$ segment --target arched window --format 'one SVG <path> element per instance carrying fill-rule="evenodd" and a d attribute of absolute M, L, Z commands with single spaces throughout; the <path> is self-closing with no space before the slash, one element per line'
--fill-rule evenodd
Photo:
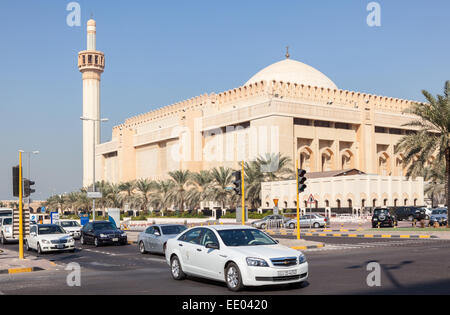
<path fill-rule="evenodd" d="M 384 199 L 383 201 L 383 205 L 386 206 L 387 206 L 388 199 Z"/>
<path fill-rule="evenodd" d="M 394 207 L 398 207 L 397 206 L 398 199 L 394 199 Z"/>
<path fill-rule="evenodd" d="M 362 199 L 361 202 L 362 209 L 363 208 L 365 207 L 365 199 Z"/>
<path fill-rule="evenodd" d="M 354 207 L 352 205 L 352 200 L 350 199 L 346 200 L 348 201 L 348 207 L 350 208 Z"/>
<path fill-rule="evenodd" d="M 376 203 L 377 199 L 373 199 L 373 202 L 372 207 L 376 208 L 374 207 L 376 207 Z"/>
<path fill-rule="evenodd" d="M 408 200 L 406 197 L 404 200 L 404 206 L 406 206 L 408 202 Z"/>
<path fill-rule="evenodd" d="M 329 200 L 325 200 L 325 206 L 328 207 L 329 207 Z"/>
<path fill-rule="evenodd" d="M 340 209 L 341 207 L 341 202 L 338 198 L 336 201 L 337 205 L 337 208 Z"/>

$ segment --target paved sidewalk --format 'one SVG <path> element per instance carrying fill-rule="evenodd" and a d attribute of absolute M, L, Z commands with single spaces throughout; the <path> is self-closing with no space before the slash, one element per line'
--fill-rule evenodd
<path fill-rule="evenodd" d="M 0 250 L 0 274 L 7 274 L 28 272 L 44 270 L 54 270 L 57 266 L 53 263 L 45 259 L 39 257 L 28 255 L 24 253 L 26 259 L 20 260 L 18 257 L 18 252 L 10 250 L 4 248 Z"/>

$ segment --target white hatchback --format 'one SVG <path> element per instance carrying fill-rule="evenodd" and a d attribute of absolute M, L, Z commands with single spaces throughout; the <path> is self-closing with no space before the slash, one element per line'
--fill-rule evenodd
<path fill-rule="evenodd" d="M 177 280 L 181 280 L 190 275 L 217 280 L 225 282 L 230 290 L 238 291 L 247 286 L 256 286 L 304 282 L 308 277 L 308 264 L 304 255 L 298 251 L 281 245 L 264 232 L 252 227 L 242 226 L 220 225 L 222 226 L 195 227 L 187 230 L 176 238 L 168 240 L 166 251 L 166 260 L 170 267 L 173 278 Z"/>
<path fill-rule="evenodd" d="M 25 242 L 25 248 L 28 252 L 33 249 L 37 251 L 39 255 L 44 252 L 57 251 L 68 251 L 75 252 L 75 242 L 72 236 L 62 229 L 59 225 L 51 224 L 44 224 L 42 225 L 34 225 L 30 226 L 30 235 L 26 237 Z"/>

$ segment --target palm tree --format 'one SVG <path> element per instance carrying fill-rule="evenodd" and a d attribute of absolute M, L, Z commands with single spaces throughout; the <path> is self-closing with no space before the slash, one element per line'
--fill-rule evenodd
<path fill-rule="evenodd" d="M 121 191 L 120 186 L 121 185 L 115 184 L 109 184 L 106 188 L 104 192 L 105 196 L 105 202 L 106 206 L 112 207 L 115 208 L 122 208 L 122 202 L 120 196 Z"/>
<path fill-rule="evenodd" d="M 137 198 L 137 200 L 135 200 L 135 203 L 138 204 L 140 209 L 143 210 L 149 210 L 150 202 L 149 196 L 154 186 L 154 184 L 151 180 L 145 179 L 141 179 L 136 182 Z"/>
<path fill-rule="evenodd" d="M 426 183 L 424 191 L 431 199 L 432 203 L 432 207 L 434 207 L 434 201 L 436 198 L 439 204 L 443 194 L 445 198 L 445 165 L 443 164 L 434 163 L 430 166 L 424 168 L 423 176 Z"/>
<path fill-rule="evenodd" d="M 218 168 L 214 168 L 211 170 L 211 174 L 213 181 L 211 188 L 211 198 L 215 201 L 221 203 L 223 209 L 225 209 L 226 204 L 230 203 L 232 195 L 235 193 L 231 189 L 233 176 L 232 175 L 233 172 L 231 168 L 220 167 Z"/>
<path fill-rule="evenodd" d="M 193 173 L 191 177 L 193 184 L 192 188 L 188 192 L 188 198 L 187 202 L 190 209 L 200 208 L 201 201 L 207 201 L 211 195 L 211 191 L 210 187 L 213 179 L 209 171 L 203 170 L 197 173 Z"/>
<path fill-rule="evenodd" d="M 135 188 L 135 181 L 128 181 L 130 182 L 126 182 L 119 184 L 119 188 L 120 192 L 119 198 L 123 205 L 127 205 L 130 206 L 133 200 L 133 192 Z"/>
<path fill-rule="evenodd" d="M 450 81 L 446 81 L 444 89 L 444 95 L 437 95 L 437 99 L 428 92 L 424 90 L 422 92 L 429 104 L 421 103 L 414 103 L 407 112 L 414 114 L 418 118 L 404 125 L 418 128 L 417 132 L 405 136 L 396 144 L 395 152 L 405 152 L 405 163 L 408 165 L 407 176 L 416 176 L 421 175 L 426 164 L 435 153 L 437 156 L 435 162 L 445 165 L 445 190 L 447 201 L 447 207 L 450 203 L 449 187 L 450 183 Z"/>
<path fill-rule="evenodd" d="M 263 156 L 260 156 L 252 161 L 244 163 L 245 183 L 245 190 L 246 198 L 254 209 L 261 205 L 261 184 L 265 181 L 273 181 L 281 179 L 287 179 L 293 175 L 293 171 L 291 167 L 291 159 L 278 153 L 268 153 Z"/>
<path fill-rule="evenodd" d="M 155 208 L 160 209 L 163 215 L 172 204 L 171 197 L 171 193 L 174 187 L 174 182 L 171 180 L 167 180 L 163 181 L 158 181 L 154 183 L 154 192 L 151 193 L 150 196 L 151 201 L 150 202 L 151 206 Z"/>
<path fill-rule="evenodd" d="M 192 184 L 191 179 L 191 172 L 188 170 L 179 170 L 175 171 L 169 172 L 169 176 L 174 183 L 174 187 L 171 193 L 171 199 L 173 203 L 177 206 L 179 211 L 184 211 L 184 206 L 188 198 L 188 186 Z"/>

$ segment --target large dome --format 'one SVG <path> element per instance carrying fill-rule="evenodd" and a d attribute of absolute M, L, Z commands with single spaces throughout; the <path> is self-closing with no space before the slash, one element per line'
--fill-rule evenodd
<path fill-rule="evenodd" d="M 251 84 L 257 82 L 263 81 L 264 80 L 268 82 L 273 80 L 286 82 L 307 85 L 320 87 L 334 89 L 338 89 L 334 82 L 318 70 L 301 62 L 289 59 L 286 59 L 273 64 L 265 68 L 252 77 L 245 85 Z"/>

